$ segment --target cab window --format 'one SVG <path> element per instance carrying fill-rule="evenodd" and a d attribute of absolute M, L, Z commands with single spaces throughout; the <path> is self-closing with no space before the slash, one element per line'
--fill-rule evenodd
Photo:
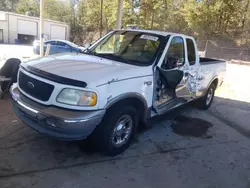
<path fill-rule="evenodd" d="M 171 42 L 166 55 L 163 63 L 162 66 L 163 69 L 172 69 L 184 65 L 185 61 L 185 54 L 184 41 L 182 37 L 174 37 Z"/>
<path fill-rule="evenodd" d="M 195 48 L 193 40 L 189 39 L 186 39 L 187 47 L 188 61 L 190 65 L 194 65 L 196 60 Z"/>

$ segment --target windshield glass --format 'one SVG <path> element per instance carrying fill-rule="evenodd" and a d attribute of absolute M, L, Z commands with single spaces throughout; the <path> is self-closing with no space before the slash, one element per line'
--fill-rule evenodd
<path fill-rule="evenodd" d="M 163 37 L 161 36 L 148 33 L 139 32 L 135 31 L 116 31 L 106 37 L 89 49 L 88 48 L 87 53 L 98 56 L 131 64 L 135 65 L 144 66 L 152 65 L 155 59 Z"/>

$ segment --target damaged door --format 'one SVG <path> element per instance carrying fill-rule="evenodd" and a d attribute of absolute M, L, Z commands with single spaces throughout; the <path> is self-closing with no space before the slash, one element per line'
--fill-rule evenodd
<path fill-rule="evenodd" d="M 198 61 L 199 63 L 199 56 L 196 49 L 195 44 L 195 42 L 193 38 L 188 38 L 188 37 L 184 40 L 186 40 L 186 44 L 187 56 L 186 61 L 189 67 L 188 71 L 187 86 L 188 90 L 190 94 L 191 98 L 196 98 L 197 94 L 196 95 L 197 90 L 198 78 L 197 80 L 199 67 Z"/>
<path fill-rule="evenodd" d="M 190 85 L 189 83 L 193 75 L 190 71 L 189 65 L 186 61 L 186 51 L 184 38 L 181 36 L 174 36 L 170 41 L 170 43 L 162 62 L 160 61 L 156 68 L 157 85 L 156 88 L 156 98 L 155 107 L 158 114 L 161 114 L 168 110 L 184 103 L 188 101 L 192 98 L 192 93 L 190 89 Z"/>

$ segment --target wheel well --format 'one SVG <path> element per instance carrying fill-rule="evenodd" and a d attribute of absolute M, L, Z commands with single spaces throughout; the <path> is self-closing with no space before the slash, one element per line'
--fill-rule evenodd
<path fill-rule="evenodd" d="M 218 85 L 218 78 L 217 78 L 213 80 L 212 84 L 216 85 L 215 86 L 216 89 Z"/>
<path fill-rule="evenodd" d="M 110 110 L 116 108 L 122 108 L 126 105 L 127 106 L 132 106 L 136 109 L 136 113 L 137 112 L 139 116 L 139 120 L 142 121 L 144 121 L 146 117 L 146 115 L 147 109 L 144 109 L 148 107 L 146 106 L 145 105 L 140 99 L 136 98 L 126 98 L 124 99 L 123 99 L 115 103 L 106 110 Z"/>

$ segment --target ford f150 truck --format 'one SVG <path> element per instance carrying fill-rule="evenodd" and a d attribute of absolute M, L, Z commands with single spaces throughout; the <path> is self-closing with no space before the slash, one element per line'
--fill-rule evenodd
<path fill-rule="evenodd" d="M 40 58 L 21 64 L 18 75 L 18 82 L 12 86 L 11 93 L 13 100 L 13 108 L 17 116 L 26 124 L 40 133 L 62 140 L 78 140 L 90 138 L 98 149 L 106 155 L 116 155 L 124 151 L 129 145 L 139 125 L 146 125 L 148 119 L 154 116 L 163 114 L 179 106 L 191 101 L 196 100 L 201 108 L 205 109 L 209 108 L 213 100 L 215 89 L 222 84 L 226 68 L 225 61 L 203 58 L 199 58 L 196 43 L 192 37 L 180 34 L 156 31 L 138 30 L 116 30 L 109 33 L 98 40 L 82 53 L 64 54 Z"/>

